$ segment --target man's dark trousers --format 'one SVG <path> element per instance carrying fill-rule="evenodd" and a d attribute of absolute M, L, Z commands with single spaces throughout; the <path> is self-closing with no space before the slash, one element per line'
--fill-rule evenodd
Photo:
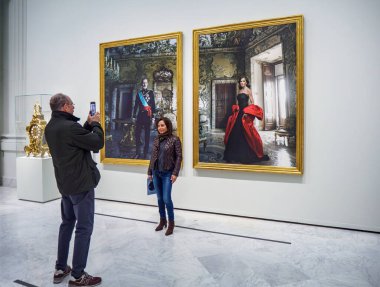
<path fill-rule="evenodd" d="M 58 255 L 56 265 L 56 269 L 64 270 L 66 268 L 71 237 L 76 223 L 73 257 L 73 263 L 71 275 L 78 279 L 83 273 L 86 266 L 90 243 L 94 222 L 94 189 L 89 191 L 73 195 L 62 195 L 61 204 L 61 212 L 62 222 L 60 226 L 58 242 Z"/>

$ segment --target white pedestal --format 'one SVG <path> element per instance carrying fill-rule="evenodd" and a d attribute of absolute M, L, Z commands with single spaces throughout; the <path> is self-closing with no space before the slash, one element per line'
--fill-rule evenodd
<path fill-rule="evenodd" d="M 19 199 L 41 202 L 46 202 L 62 197 L 58 190 L 55 178 L 52 158 L 17 157 L 16 162 L 17 191 Z"/>

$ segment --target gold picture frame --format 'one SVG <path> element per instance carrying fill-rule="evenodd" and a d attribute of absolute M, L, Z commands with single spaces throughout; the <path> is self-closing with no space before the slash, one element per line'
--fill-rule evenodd
<path fill-rule="evenodd" d="M 157 133 L 154 124 L 155 119 L 164 116 L 170 118 L 173 123 L 174 133 L 182 139 L 182 120 L 183 115 L 182 106 L 182 32 L 171 33 L 131 39 L 104 43 L 100 44 L 100 107 L 102 122 L 105 132 L 105 147 L 100 151 L 101 162 L 105 164 L 115 164 L 148 165 L 152 146 L 153 139 Z"/>
<path fill-rule="evenodd" d="M 193 168 L 291 174 L 303 174 L 303 64 L 303 15 L 294 16 L 193 30 Z M 247 81 L 252 83 L 251 88 L 246 87 Z M 242 75 L 242 82 L 238 81 Z"/>

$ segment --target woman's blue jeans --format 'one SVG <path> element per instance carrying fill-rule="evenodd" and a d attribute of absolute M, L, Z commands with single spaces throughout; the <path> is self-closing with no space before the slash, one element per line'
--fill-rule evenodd
<path fill-rule="evenodd" d="M 169 221 L 174 221 L 174 209 L 172 199 L 171 197 L 172 185 L 171 179 L 172 171 L 163 171 L 153 170 L 153 180 L 155 188 L 157 192 L 158 205 L 159 209 L 159 213 L 161 218 L 166 218 L 165 207 L 166 206 Z"/>

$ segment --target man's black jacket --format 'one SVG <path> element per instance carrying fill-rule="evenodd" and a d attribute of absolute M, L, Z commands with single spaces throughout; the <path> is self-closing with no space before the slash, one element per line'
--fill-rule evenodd
<path fill-rule="evenodd" d="M 60 193 L 64 195 L 70 195 L 88 191 L 97 186 L 100 178 L 100 174 L 91 156 L 90 151 L 97 151 L 103 147 L 104 143 L 104 135 L 103 130 L 100 124 L 95 121 L 88 125 L 87 121 L 83 127 L 77 122 L 80 119 L 66 112 L 58 111 L 54 111 L 50 120 L 45 129 L 45 135 L 47 143 L 49 147 L 53 162 L 57 184 Z"/>

